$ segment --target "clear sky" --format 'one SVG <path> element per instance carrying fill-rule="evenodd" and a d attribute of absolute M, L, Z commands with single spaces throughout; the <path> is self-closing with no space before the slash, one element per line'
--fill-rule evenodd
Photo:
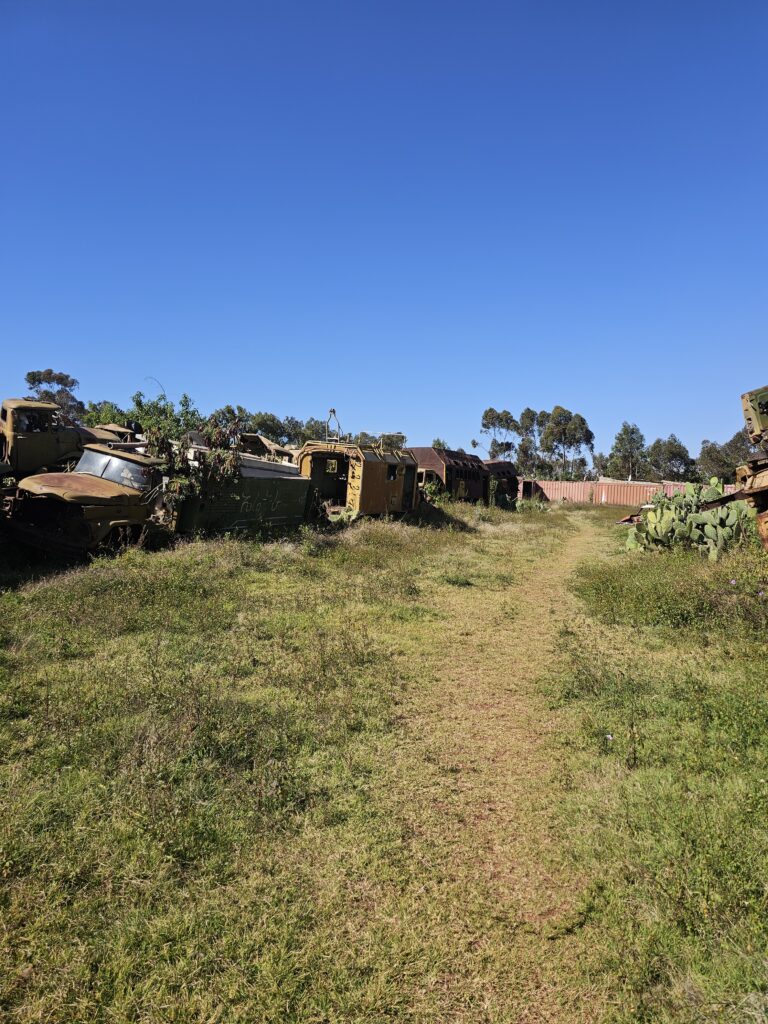
<path fill-rule="evenodd" d="M 229 402 L 304 418 L 337 407 L 344 430 L 403 430 L 414 445 L 439 437 L 467 447 L 485 407 L 566 406 L 585 415 L 605 450 L 623 419 L 637 422 L 648 439 L 674 432 L 696 451 L 703 436 L 723 441 L 741 425 L 739 394 L 768 380 L 768 4 L 763 0 L 534 0 L 530 2 L 213 0 L 0 0 L 0 331 L 2 396 L 22 393 L 25 371 L 53 366 L 81 379 L 81 396 L 127 402 L 134 390 L 189 392 L 204 411 Z"/>

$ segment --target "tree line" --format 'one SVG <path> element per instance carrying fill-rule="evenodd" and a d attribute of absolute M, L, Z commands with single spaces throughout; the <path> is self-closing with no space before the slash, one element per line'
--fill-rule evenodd
<path fill-rule="evenodd" d="M 622 422 L 608 454 L 594 451 L 594 435 L 583 415 L 557 405 L 550 411 L 536 411 L 528 406 L 517 417 L 508 411 L 490 407 L 482 414 L 480 432 L 488 441 L 486 448 L 489 458 L 514 462 L 519 476 L 543 479 L 596 479 L 602 476 L 623 480 L 678 481 L 701 479 L 706 481 L 715 475 L 726 482 L 734 481 L 736 467 L 756 455 L 756 451 L 743 427 L 723 444 L 704 439 L 698 456 L 694 458 L 681 440 L 674 433 L 665 438 L 657 438 L 649 444 L 637 424 Z M 473 448 L 484 448 L 481 442 L 473 440 Z"/>
<path fill-rule="evenodd" d="M 735 468 L 756 454 L 744 428 L 723 444 L 704 439 L 698 456 L 694 458 L 675 434 L 648 443 L 636 423 L 623 422 L 608 454 L 594 451 L 594 435 L 583 415 L 556 404 L 551 411 L 537 411 L 527 406 L 517 417 L 507 410 L 485 409 L 479 426 L 483 440 L 472 439 L 471 445 L 489 458 L 510 461 L 520 476 L 553 479 L 596 479 L 601 476 L 648 481 L 708 479 L 714 476 L 732 482 Z M 92 426 L 105 423 L 138 423 L 167 437 L 179 437 L 198 428 L 203 421 L 230 431 L 258 433 L 280 445 L 295 446 L 326 437 L 326 421 L 312 416 L 303 420 L 290 415 L 281 417 L 271 412 L 251 411 L 240 405 L 226 405 L 205 417 L 185 393 L 176 404 L 163 393 L 151 399 L 139 390 L 125 409 L 109 400 L 83 402 L 77 395 L 79 380 L 65 373 L 47 369 L 27 372 L 25 380 L 32 397 L 58 404 L 64 421 Z M 363 431 L 349 437 L 358 444 L 383 443 L 385 447 L 400 448 L 407 446 L 407 437 L 402 431 L 376 435 Z M 443 438 L 435 437 L 432 446 L 447 449 L 451 447 Z"/>
<path fill-rule="evenodd" d="M 185 392 L 176 404 L 162 392 L 156 397 L 150 398 L 140 391 L 133 394 L 129 407 L 123 408 L 111 400 L 83 401 L 76 395 L 80 381 L 65 373 L 47 369 L 27 372 L 25 378 L 31 397 L 58 404 L 64 422 L 92 427 L 108 423 L 136 423 L 165 437 L 178 438 L 199 428 L 202 423 L 229 431 L 260 434 L 279 445 L 302 446 L 306 441 L 326 438 L 327 420 L 312 417 L 302 420 L 290 415 L 281 417 L 271 412 L 250 411 L 241 405 L 226 405 L 207 415 L 203 414 Z M 399 431 L 375 435 L 364 430 L 348 437 L 357 444 L 382 444 L 390 448 L 403 448 L 407 443 L 407 436 Z"/>

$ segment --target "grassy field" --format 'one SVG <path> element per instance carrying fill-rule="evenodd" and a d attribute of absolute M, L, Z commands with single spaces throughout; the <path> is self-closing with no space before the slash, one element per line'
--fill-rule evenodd
<path fill-rule="evenodd" d="M 228 540 L 189 543 L 164 553 L 133 552 L 58 575 L 5 549 L 0 598 L 0 1018 L 15 1022 L 311 1022 L 766 1021 L 768 730 L 764 650 L 768 565 L 762 554 L 744 551 L 715 566 L 686 558 L 625 556 L 609 509 L 518 514 L 459 507 L 440 523 L 365 522 L 339 533 L 265 544 Z"/>

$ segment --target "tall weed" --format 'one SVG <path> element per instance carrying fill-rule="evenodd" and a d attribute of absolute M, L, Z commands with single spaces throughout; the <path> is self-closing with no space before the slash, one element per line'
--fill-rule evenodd
<path fill-rule="evenodd" d="M 768 840 L 768 664 L 764 658 L 768 562 L 761 551 L 735 551 L 716 565 L 681 552 L 652 558 L 625 556 L 580 567 L 573 586 L 591 613 L 617 631 L 608 636 L 593 631 L 566 631 L 563 637 L 568 666 L 560 683 L 560 700 L 572 710 L 592 780 L 566 803 L 584 871 L 600 881 L 592 889 L 594 940 L 601 948 L 603 963 L 622 985 L 616 1018 L 628 1021 L 703 1022 L 749 1020 L 745 1007 L 759 1005 L 765 991 L 768 938 Z M 627 635 L 626 625 L 642 630 Z"/>

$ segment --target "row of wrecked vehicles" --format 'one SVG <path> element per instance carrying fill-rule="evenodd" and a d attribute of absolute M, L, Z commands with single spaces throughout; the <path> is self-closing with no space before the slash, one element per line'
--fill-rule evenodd
<path fill-rule="evenodd" d="M 513 504 L 517 480 L 509 463 L 483 463 L 476 455 L 431 448 L 389 450 L 373 445 L 360 445 L 335 437 L 309 442 L 295 452 L 279 449 L 258 435 L 240 434 L 233 449 L 214 449 L 202 435 L 191 435 L 161 458 L 149 454 L 138 424 L 82 428 L 60 424 L 56 405 L 27 399 L 9 399 L 0 408 L 0 476 L 8 483 L 1 492 L 0 525 L 6 536 L 22 543 L 74 557 L 178 534 L 287 531 L 306 523 L 363 515 L 402 514 L 414 510 L 430 486 L 464 500 L 487 502 L 493 491 L 502 503 Z"/>

